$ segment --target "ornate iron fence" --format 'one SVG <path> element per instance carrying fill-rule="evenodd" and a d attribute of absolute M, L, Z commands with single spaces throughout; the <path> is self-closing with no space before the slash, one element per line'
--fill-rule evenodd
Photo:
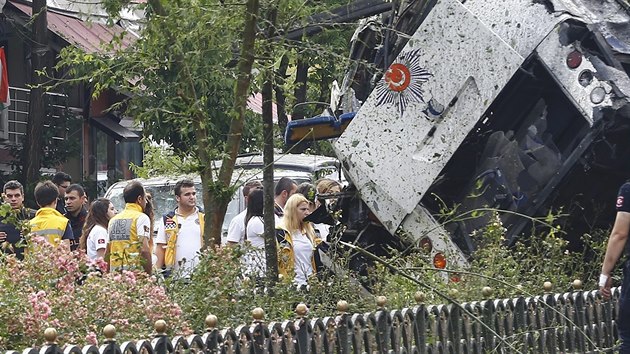
<path fill-rule="evenodd" d="M 155 326 L 156 334 L 153 339 L 118 343 L 115 338 L 115 327 L 109 324 L 103 331 L 105 339 L 100 347 L 92 346 L 81 347 L 68 345 L 62 348 L 56 344 L 56 331 L 50 328 L 45 331 L 46 345 L 41 348 L 27 348 L 21 354 L 118 354 L 223 353 L 487 353 L 579 353 L 611 351 L 616 341 L 616 313 L 620 289 L 615 287 L 611 301 L 603 301 L 597 291 L 578 291 L 561 294 L 547 294 L 539 296 L 489 300 L 459 304 L 433 305 L 426 306 L 421 303 L 412 308 L 388 311 L 384 307 L 386 301 L 383 297 L 377 301 L 379 309 L 373 313 L 359 314 L 348 314 L 348 304 L 344 301 L 338 302 L 338 316 L 310 319 L 306 317 L 307 309 L 302 303 L 296 307 L 296 320 L 265 323 L 263 309 L 255 309 L 252 313 L 254 319 L 251 325 L 222 329 L 217 328 L 217 317 L 210 315 L 206 319 L 207 330 L 204 334 L 169 338 L 166 334 L 167 324 L 163 321 L 157 321 Z M 5 354 L 20 354 L 14 350 Z"/>

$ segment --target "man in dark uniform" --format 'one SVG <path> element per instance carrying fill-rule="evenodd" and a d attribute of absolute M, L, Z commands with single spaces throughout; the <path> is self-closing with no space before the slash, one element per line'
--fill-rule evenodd
<path fill-rule="evenodd" d="M 24 206 L 24 192 L 22 184 L 15 180 L 6 182 L 3 188 L 4 201 L 10 205 L 12 210 L 16 212 L 14 222 L 29 220 L 35 216 L 35 211 Z M 6 253 L 14 253 L 19 260 L 23 259 L 24 245 L 24 240 L 23 233 L 11 222 L 9 222 L 10 217 L 8 215 L 0 224 L 0 243 L 2 243 L 0 250 Z M 4 244 L 6 242 L 9 244 Z"/>
<path fill-rule="evenodd" d="M 616 204 L 617 213 L 614 225 L 608 241 L 607 249 L 604 259 L 599 282 L 600 291 L 604 299 L 609 299 L 611 295 L 611 274 L 617 262 L 621 256 L 625 248 L 630 230 L 630 181 L 622 185 L 619 191 Z M 623 280 L 620 299 L 619 300 L 617 322 L 618 336 L 621 341 L 620 354 L 630 354 L 630 261 L 626 261 L 624 265 L 623 274 Z"/>
<path fill-rule="evenodd" d="M 274 209 L 274 213 L 276 217 L 276 221 L 277 223 L 284 214 L 283 209 L 289 197 L 295 193 L 296 193 L 298 187 L 296 183 L 293 179 L 286 177 L 282 177 L 277 183 L 275 187 L 274 194 L 274 203 L 275 201 Z"/>
<path fill-rule="evenodd" d="M 88 213 L 86 208 L 87 198 L 84 190 L 82 186 L 78 184 L 72 184 L 66 188 L 64 199 L 65 199 L 65 208 L 67 211 L 64 216 L 68 219 L 74 235 L 74 239 L 71 243 L 71 250 L 76 250 L 78 247 L 86 217 Z"/>
<path fill-rule="evenodd" d="M 70 185 L 72 179 L 70 175 L 64 172 L 60 171 L 55 174 L 52 179 L 52 182 L 58 187 L 59 195 L 57 202 L 56 210 L 63 215 L 68 211 L 65 208 L 65 201 L 64 197 L 65 197 L 66 190 Z"/>

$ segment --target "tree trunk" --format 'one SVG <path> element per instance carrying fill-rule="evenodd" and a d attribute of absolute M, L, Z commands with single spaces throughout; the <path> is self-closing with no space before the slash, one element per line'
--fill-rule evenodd
<path fill-rule="evenodd" d="M 318 101 L 321 102 L 330 102 L 330 90 L 332 82 L 332 77 L 329 75 L 321 75 L 319 84 L 320 90 L 320 95 Z M 329 105 L 317 104 L 318 110 L 320 112 L 330 107 Z"/>
<path fill-rule="evenodd" d="M 42 133 L 46 112 L 46 106 L 44 89 L 45 77 L 39 73 L 47 66 L 48 41 L 47 30 L 47 15 L 46 0 L 34 0 L 32 4 L 33 32 L 33 36 L 31 53 L 32 73 L 32 86 L 30 91 L 29 104 L 29 112 L 26 136 L 23 142 L 23 168 L 24 180 L 27 185 L 34 184 L 39 178 L 41 165 L 42 151 L 41 141 Z"/>
<path fill-rule="evenodd" d="M 283 86 L 285 82 L 288 68 L 289 61 L 287 55 L 283 55 L 277 72 L 275 76 L 275 85 L 274 85 L 276 100 L 278 123 L 281 132 L 284 133 L 285 130 L 288 123 L 288 117 L 286 111 L 286 98 Z"/>
<path fill-rule="evenodd" d="M 205 222 L 203 235 L 204 247 L 219 246 L 221 242 L 222 227 L 228 205 L 233 194 L 231 186 L 235 160 L 239 152 L 251 79 L 251 72 L 254 60 L 256 29 L 259 7 L 259 0 L 248 0 L 246 4 L 245 24 L 242 34 L 243 41 L 238 66 L 238 75 L 234 98 L 234 111 L 236 115 L 231 121 L 230 128 L 225 147 L 223 159 L 217 179 L 213 174 L 213 160 L 208 149 L 208 132 L 205 126 L 205 120 L 209 118 L 201 112 L 193 117 L 193 122 L 197 144 L 199 161 L 201 168 L 202 192 L 205 215 Z M 155 15 L 166 16 L 166 11 L 159 0 L 147 0 Z M 189 87 L 184 87 L 182 91 L 188 93 L 182 97 L 197 97 L 193 83 L 191 78 Z M 182 63 L 182 67 L 186 68 L 185 63 Z M 192 77 L 193 73 L 187 73 Z"/>
<path fill-rule="evenodd" d="M 259 0 L 247 0 L 246 7 L 246 18 L 242 36 L 242 43 L 238 66 L 238 76 L 235 90 L 234 105 L 234 111 L 237 115 L 231 121 L 230 128 L 225 147 L 225 154 L 221 165 L 217 182 L 218 187 L 227 189 L 231 184 L 232 175 L 234 170 L 234 164 L 238 154 L 242 138 L 242 134 L 251 79 L 251 73 L 254 60 L 257 18 L 258 20 Z M 216 245 L 220 245 L 221 239 L 221 228 L 224 214 L 213 216 L 212 221 L 206 225 L 204 232 L 204 239 L 213 239 Z"/>
<path fill-rule="evenodd" d="M 304 119 L 308 106 L 302 104 L 306 102 L 307 92 L 307 84 L 309 64 L 306 58 L 302 58 L 298 57 L 296 72 L 295 86 L 294 93 L 296 104 L 292 112 L 292 120 Z"/>
<path fill-rule="evenodd" d="M 264 231 L 267 277 L 269 283 L 274 284 L 278 278 L 278 270 L 277 247 L 275 234 L 274 201 L 274 144 L 272 95 L 273 93 L 273 73 L 269 71 L 265 73 L 265 80 L 262 87 L 262 107 L 264 143 L 263 152 L 263 162 L 265 167 L 263 171 L 263 185 L 264 197 L 263 214 L 265 227 Z M 276 17 L 272 13 L 270 17 Z"/>
<path fill-rule="evenodd" d="M 263 208 L 265 249 L 266 259 L 266 277 L 271 288 L 276 282 L 278 278 L 278 262 L 277 243 L 275 235 L 274 198 L 274 135 L 273 112 L 273 83 L 275 74 L 272 69 L 268 69 L 264 74 L 264 80 L 262 88 L 262 107 L 263 129 L 264 138 L 263 141 L 263 161 L 264 165 L 263 176 L 263 193 L 264 203 Z M 272 7 L 269 11 L 267 20 L 266 39 L 273 38 L 276 34 L 277 7 Z M 268 45 L 265 50 L 264 57 L 273 57 L 272 46 Z M 288 67 L 288 58 L 286 64 Z"/>

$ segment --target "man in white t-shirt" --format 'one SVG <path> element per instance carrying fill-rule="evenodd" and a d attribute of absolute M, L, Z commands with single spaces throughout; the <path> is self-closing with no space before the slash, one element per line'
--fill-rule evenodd
<path fill-rule="evenodd" d="M 238 244 L 243 244 L 245 239 L 245 234 L 246 230 L 245 219 L 247 211 L 248 197 L 250 192 L 254 189 L 262 188 L 261 182 L 256 180 L 246 182 L 243 187 L 242 192 L 244 197 L 245 205 L 245 209 L 240 213 L 233 218 L 230 223 L 228 228 L 227 235 L 227 244 L 231 246 Z"/>
<path fill-rule="evenodd" d="M 204 215 L 197 207 L 195 183 L 191 180 L 183 180 L 176 183 L 174 190 L 177 203 L 176 209 L 163 216 L 161 220 L 157 222 L 157 235 L 155 240 L 157 261 L 156 265 L 157 269 L 165 269 L 170 270 L 179 276 L 189 278 L 199 261 L 199 253 L 203 246 Z"/>

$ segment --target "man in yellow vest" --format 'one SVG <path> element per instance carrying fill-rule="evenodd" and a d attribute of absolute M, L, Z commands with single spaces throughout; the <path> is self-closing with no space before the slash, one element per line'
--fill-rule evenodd
<path fill-rule="evenodd" d="M 151 228 L 151 223 L 149 217 L 143 212 L 147 202 L 145 189 L 141 183 L 137 181 L 131 181 L 125 187 L 123 191 L 123 197 L 126 203 L 125 209 L 110 220 L 108 225 L 109 243 L 107 249 L 106 256 L 111 271 L 122 269 L 143 269 L 146 273 L 151 274 L 152 270 L 152 263 L 150 246 Z"/>
<path fill-rule="evenodd" d="M 199 252 L 203 246 L 204 214 L 196 207 L 196 191 L 194 182 L 190 180 L 177 181 L 174 191 L 177 203 L 176 209 L 164 215 L 161 221 L 157 223 L 156 250 L 157 261 L 155 266 L 159 269 L 165 268 L 167 272 L 171 271 L 178 276 L 189 278 L 199 261 Z"/>
<path fill-rule="evenodd" d="M 36 213 L 35 217 L 30 220 L 31 230 L 36 235 L 44 237 L 52 245 L 57 246 L 61 244 L 69 250 L 71 241 L 75 240 L 69 222 L 69 220 L 56 210 L 59 194 L 57 186 L 51 181 L 44 181 L 38 183 L 35 188 L 34 194 L 36 202 L 40 208 Z"/>

